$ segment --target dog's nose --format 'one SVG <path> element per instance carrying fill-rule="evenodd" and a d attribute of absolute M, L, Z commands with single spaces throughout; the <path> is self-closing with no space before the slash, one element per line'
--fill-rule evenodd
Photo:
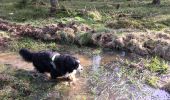
<path fill-rule="evenodd" d="M 80 64 L 78 69 L 80 73 L 81 72 L 83 71 L 83 68 Z"/>
<path fill-rule="evenodd" d="M 83 70 L 83 68 L 81 68 L 80 71 L 81 73 Z"/>

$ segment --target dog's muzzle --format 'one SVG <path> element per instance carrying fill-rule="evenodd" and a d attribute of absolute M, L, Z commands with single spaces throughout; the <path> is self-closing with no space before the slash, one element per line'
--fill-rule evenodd
<path fill-rule="evenodd" d="M 77 69 L 77 70 L 80 74 L 83 70 L 83 67 L 79 64 L 79 65 Z"/>

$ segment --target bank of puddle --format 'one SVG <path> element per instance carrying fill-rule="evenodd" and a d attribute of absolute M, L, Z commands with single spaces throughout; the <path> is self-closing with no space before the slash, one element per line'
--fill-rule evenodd
<path fill-rule="evenodd" d="M 74 56 L 79 58 L 81 63 L 84 67 L 84 72 L 76 79 L 78 79 L 74 85 L 69 86 L 65 85 L 63 85 L 62 81 L 61 84 L 57 84 L 57 85 L 61 85 L 62 83 L 62 87 L 67 87 L 67 89 L 64 89 L 60 88 L 59 93 L 55 90 L 56 91 L 52 91 L 47 94 L 47 98 L 61 98 L 65 100 L 66 99 L 74 99 L 72 100 L 78 99 L 83 100 L 81 99 L 92 100 L 128 100 L 126 99 L 135 100 L 170 100 L 170 94 L 169 94 L 163 90 L 153 88 L 143 83 L 139 80 L 135 80 L 135 82 L 133 83 L 129 82 L 129 79 L 121 73 L 120 66 L 118 66 L 114 65 L 110 70 L 108 67 L 104 67 L 107 65 L 108 66 L 112 66 L 113 62 L 119 59 L 123 60 L 128 59 L 132 59 L 123 51 L 119 52 L 109 52 L 98 55 L 94 55 L 90 57 L 89 56 L 76 54 Z M 22 60 L 20 56 L 12 53 L 2 53 L 4 54 L 0 54 L 0 64 L 9 65 L 10 65 L 18 69 L 23 69 L 27 71 L 31 71 L 34 69 L 32 65 L 32 64 L 26 62 Z"/>

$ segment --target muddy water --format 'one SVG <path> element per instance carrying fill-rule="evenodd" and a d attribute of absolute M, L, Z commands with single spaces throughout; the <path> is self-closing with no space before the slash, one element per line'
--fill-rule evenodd
<path fill-rule="evenodd" d="M 59 91 L 60 95 L 54 93 L 57 91 L 53 91 L 49 92 L 48 97 L 50 98 L 54 98 L 59 97 L 64 99 L 70 99 L 74 100 L 76 99 L 80 100 L 84 99 L 89 100 L 95 100 L 93 99 L 100 100 L 151 100 L 170 100 L 170 94 L 169 94 L 163 90 L 157 89 L 152 88 L 147 85 L 140 82 L 141 81 L 136 79 L 134 83 L 130 82 L 130 79 L 123 75 L 121 72 L 119 65 L 114 65 L 113 62 L 118 60 L 120 59 L 122 60 L 129 59 L 128 55 L 124 52 L 123 51 L 119 52 L 110 52 L 104 53 L 100 55 L 94 55 L 90 57 L 84 55 L 80 55 L 76 54 L 75 56 L 79 58 L 81 62 L 81 63 L 84 67 L 84 73 L 78 78 L 77 82 L 66 90 L 62 89 Z M 33 68 L 32 64 L 26 62 L 21 59 L 22 58 L 17 55 L 12 53 L 2 53 L 4 54 L 0 54 L 0 64 L 4 64 L 11 65 L 16 68 L 20 69 L 29 70 L 27 71 L 33 70 Z M 108 68 L 104 65 L 111 66 L 112 69 L 106 69 Z"/>
<path fill-rule="evenodd" d="M 20 69 L 31 70 L 35 69 L 33 68 L 31 63 L 28 63 L 22 60 L 21 57 L 13 53 L 1 53 L 0 56 L 0 64 L 12 65 L 14 67 Z"/>

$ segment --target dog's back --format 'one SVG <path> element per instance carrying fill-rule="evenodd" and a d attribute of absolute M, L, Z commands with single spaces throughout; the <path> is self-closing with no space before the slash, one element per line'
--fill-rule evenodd
<path fill-rule="evenodd" d="M 80 65 L 80 63 L 76 58 L 69 55 L 61 55 L 57 53 L 56 52 L 48 51 L 32 52 L 28 51 L 30 50 L 25 49 L 21 49 L 19 52 L 20 54 L 26 61 L 31 62 L 32 62 L 35 67 L 40 73 L 49 72 L 50 72 L 52 78 L 55 79 L 56 77 L 63 76 L 68 73 L 72 73 L 76 71 L 73 71 L 79 69 Z M 55 55 L 57 54 L 57 56 Z"/>
<path fill-rule="evenodd" d="M 32 62 L 35 67 L 38 71 L 42 73 L 45 72 L 49 72 L 50 71 L 49 66 L 50 64 L 49 63 L 51 62 L 51 58 L 50 58 L 52 54 L 51 52 L 47 51 L 33 52 L 32 52 L 27 49 L 24 48 L 20 50 L 19 53 L 25 61 L 30 62 Z"/>

